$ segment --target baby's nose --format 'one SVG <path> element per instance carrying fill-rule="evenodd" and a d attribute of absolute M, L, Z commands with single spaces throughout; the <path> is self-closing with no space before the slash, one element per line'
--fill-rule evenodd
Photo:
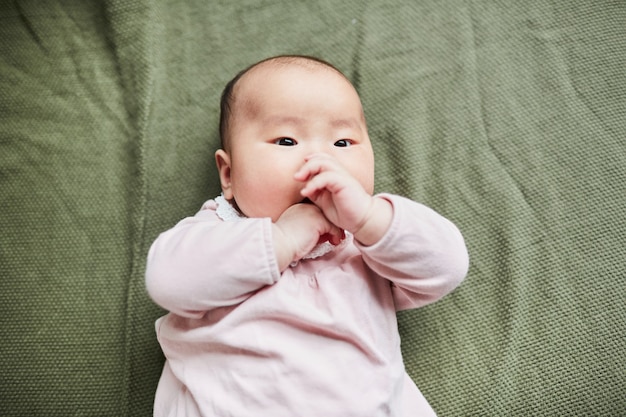
<path fill-rule="evenodd" d="M 323 153 L 330 154 L 332 150 L 332 141 L 327 138 L 321 137 L 319 139 L 313 140 L 309 143 L 310 146 L 308 150 L 311 154 L 318 153 Z"/>

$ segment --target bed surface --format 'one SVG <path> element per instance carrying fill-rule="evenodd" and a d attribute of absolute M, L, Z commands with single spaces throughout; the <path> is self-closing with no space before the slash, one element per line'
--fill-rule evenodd
<path fill-rule="evenodd" d="M 431 206 L 454 221 L 464 233 L 471 257 L 471 271 L 462 286 L 439 303 L 399 315 L 406 369 L 441 416 L 626 415 L 626 308 L 626 3 L 618 1 L 342 1 L 171 1 L 0 1 L 0 329 L 0 416 L 148 416 L 163 362 L 152 324 L 162 313 L 145 295 L 144 276 L 146 251 L 156 235 L 192 213 L 220 190 L 212 154 L 217 146 L 218 99 L 224 85 L 238 70 L 262 58 L 281 53 L 313 54 L 333 62 L 351 79 L 361 95 L 376 156 L 377 190 L 401 194 Z"/>

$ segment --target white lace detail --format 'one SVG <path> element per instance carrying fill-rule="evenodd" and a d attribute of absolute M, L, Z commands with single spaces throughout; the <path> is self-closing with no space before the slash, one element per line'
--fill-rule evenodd
<path fill-rule="evenodd" d="M 214 199 L 217 205 L 216 214 L 224 221 L 230 222 L 231 221 L 238 221 L 246 218 L 245 216 L 235 209 L 229 201 L 225 199 L 222 194 Z"/>
<path fill-rule="evenodd" d="M 246 217 L 234 208 L 232 204 L 221 195 L 214 199 L 217 205 L 216 213 L 220 219 L 227 222 L 244 220 Z M 329 242 L 324 242 L 317 245 L 306 255 L 302 259 L 314 259 L 322 256 L 332 251 L 337 248 L 342 248 L 348 243 L 348 236 L 345 237 L 339 245 L 334 245 Z M 294 266 L 298 263 L 295 262 L 290 265 Z"/>

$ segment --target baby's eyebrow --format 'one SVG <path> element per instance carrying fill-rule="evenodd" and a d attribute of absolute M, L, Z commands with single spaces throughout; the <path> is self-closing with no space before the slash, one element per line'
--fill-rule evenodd
<path fill-rule="evenodd" d="M 349 118 L 347 119 L 335 119 L 331 121 L 331 126 L 335 128 L 349 128 L 358 129 L 360 126 L 359 122 L 355 119 L 353 118 Z"/>
<path fill-rule="evenodd" d="M 283 124 L 297 125 L 303 123 L 304 119 L 298 117 L 292 116 L 271 116 L 267 118 L 267 122 L 270 124 L 275 125 L 285 125 Z"/>
<path fill-rule="evenodd" d="M 306 118 L 303 118 L 295 116 L 274 115 L 272 116 L 268 116 L 266 120 L 268 124 L 275 125 L 301 125 L 306 123 Z M 337 129 L 341 128 L 345 128 L 358 129 L 362 126 L 356 118 L 341 118 L 339 119 L 334 119 L 330 120 L 330 126 Z"/>

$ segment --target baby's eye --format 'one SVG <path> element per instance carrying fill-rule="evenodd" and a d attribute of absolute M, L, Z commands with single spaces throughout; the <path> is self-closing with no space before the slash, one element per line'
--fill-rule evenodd
<path fill-rule="evenodd" d="M 294 139 L 285 137 L 284 137 L 277 139 L 275 142 L 275 144 L 283 146 L 295 146 L 297 143 Z"/>
<path fill-rule="evenodd" d="M 334 146 L 339 147 L 348 147 L 352 145 L 352 141 L 348 139 L 340 139 L 334 143 Z"/>

